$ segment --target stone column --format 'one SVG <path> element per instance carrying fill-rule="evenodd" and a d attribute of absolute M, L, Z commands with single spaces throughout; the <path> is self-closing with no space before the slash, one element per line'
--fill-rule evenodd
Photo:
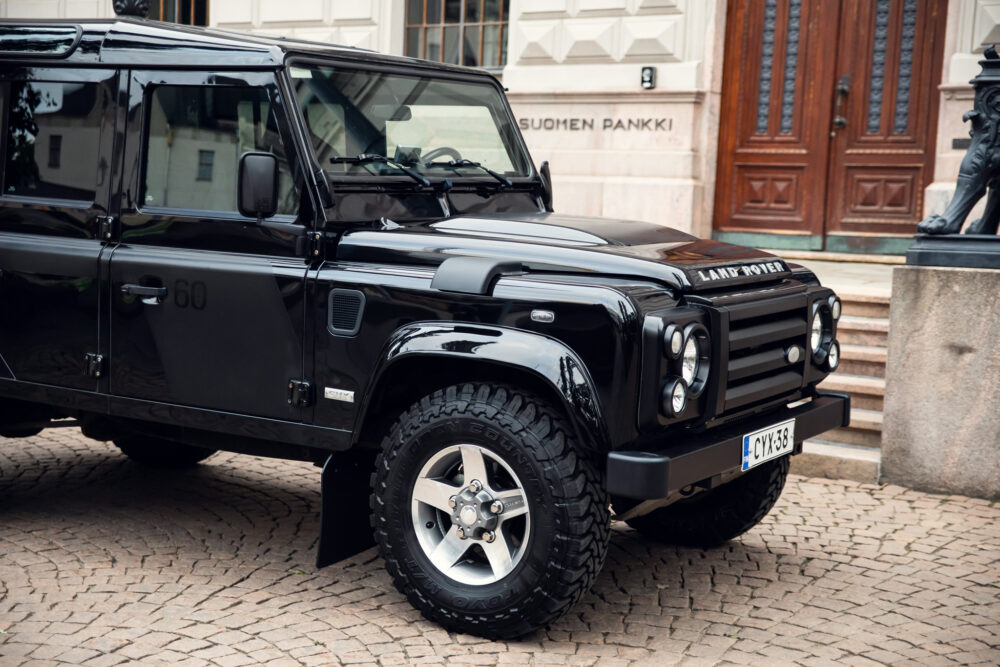
<path fill-rule="evenodd" d="M 955 493 L 987 498 L 1000 498 L 1000 270 L 907 266 L 894 269 L 889 334 L 882 450 L 882 481 L 933 492 Z"/>

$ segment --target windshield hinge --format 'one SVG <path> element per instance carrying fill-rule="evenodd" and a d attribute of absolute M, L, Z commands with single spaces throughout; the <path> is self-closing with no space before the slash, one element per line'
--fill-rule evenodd
<path fill-rule="evenodd" d="M 304 243 L 303 254 L 310 259 L 318 258 L 322 255 L 324 243 L 324 233 L 321 231 L 307 231 L 303 239 Z"/>
<path fill-rule="evenodd" d="M 104 369 L 104 359 L 103 355 L 95 353 L 87 353 L 85 356 L 85 374 L 89 377 L 99 378 L 102 376 Z"/>
<path fill-rule="evenodd" d="M 99 225 L 99 235 L 102 241 L 110 241 L 114 235 L 114 216 L 100 216 L 97 218 Z"/>
<path fill-rule="evenodd" d="M 288 404 L 294 407 L 299 407 L 303 408 L 308 407 L 312 404 L 312 386 L 310 382 L 305 380 L 289 380 L 288 385 Z"/>

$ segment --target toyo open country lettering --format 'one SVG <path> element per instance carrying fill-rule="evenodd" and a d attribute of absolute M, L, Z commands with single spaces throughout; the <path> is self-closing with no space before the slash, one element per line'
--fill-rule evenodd
<path fill-rule="evenodd" d="M 849 398 L 816 387 L 838 366 L 840 301 L 809 271 L 761 251 L 691 236 L 663 224 L 556 214 L 548 164 L 534 165 L 498 81 L 487 72 L 333 46 L 126 19 L 85 22 L 0 21 L 0 98 L 3 165 L 0 200 L 0 435 L 13 439 L 71 423 L 95 440 L 112 441 L 137 464 L 162 467 L 192 466 L 220 450 L 309 461 L 323 468 L 319 567 L 376 544 L 396 585 L 426 616 L 451 629 L 493 637 L 517 637 L 544 626 L 571 608 L 592 584 L 606 557 L 612 520 L 625 521 L 650 539 L 701 546 L 721 544 L 752 528 L 775 504 L 802 441 L 849 422 Z"/>

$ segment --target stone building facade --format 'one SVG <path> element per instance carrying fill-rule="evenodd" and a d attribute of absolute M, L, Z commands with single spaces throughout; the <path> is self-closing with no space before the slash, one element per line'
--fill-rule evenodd
<path fill-rule="evenodd" d="M 557 211 L 650 220 L 704 235 L 788 249 L 900 253 L 919 218 L 944 208 L 952 190 L 968 131 L 960 116 L 972 105 L 970 85 L 983 45 L 1000 39 L 1000 0 L 657 0 L 256 0 L 152 0 L 156 16 L 225 28 L 356 46 L 396 54 L 410 53 L 479 62 L 493 59 L 534 157 L 552 163 Z M 112 0 L 0 0 L 0 18 L 112 17 Z M 474 30 L 475 42 L 460 56 L 455 25 Z"/>

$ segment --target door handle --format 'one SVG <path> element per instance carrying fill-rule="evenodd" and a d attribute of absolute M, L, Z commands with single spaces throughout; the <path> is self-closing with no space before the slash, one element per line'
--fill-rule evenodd
<path fill-rule="evenodd" d="M 168 292 L 166 287 L 145 286 L 133 284 L 124 284 L 121 288 L 122 294 L 146 297 L 165 297 Z"/>
<path fill-rule="evenodd" d="M 139 296 L 142 303 L 149 305 L 159 305 L 167 295 L 168 291 L 166 287 L 162 286 L 146 286 L 134 284 L 122 284 L 121 291 L 123 295 Z"/>
<path fill-rule="evenodd" d="M 847 125 L 847 119 L 842 113 L 842 105 L 849 92 L 850 75 L 843 75 L 840 78 L 836 87 L 836 96 L 833 125 L 830 135 L 832 137 L 836 137 L 836 130 L 845 128 Z"/>

